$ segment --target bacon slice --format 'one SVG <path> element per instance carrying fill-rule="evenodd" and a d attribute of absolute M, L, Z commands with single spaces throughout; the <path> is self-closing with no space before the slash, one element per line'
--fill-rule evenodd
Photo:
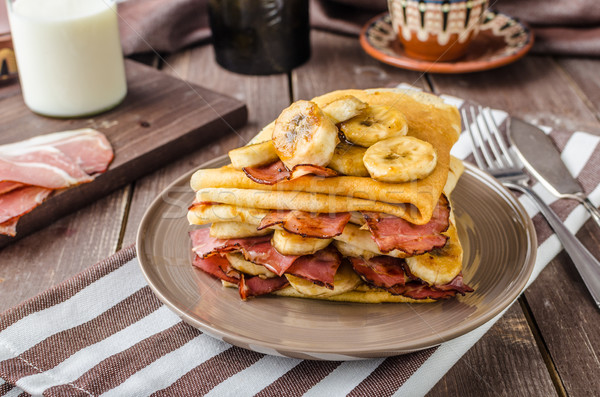
<path fill-rule="evenodd" d="M 321 250 L 314 254 L 310 255 L 301 256 L 287 269 L 286 273 L 306 279 L 318 285 L 324 286 L 329 289 L 333 289 L 334 277 L 341 262 L 342 256 L 335 248 L 331 247 Z"/>
<path fill-rule="evenodd" d="M 351 217 L 350 212 L 334 213 L 329 214 L 325 213 L 313 213 L 296 210 L 291 211 L 287 210 L 274 210 L 262 219 L 258 229 L 259 230 L 279 224 L 287 231 L 305 237 L 328 238 L 332 238 L 341 234 Z"/>
<path fill-rule="evenodd" d="M 21 187 L 22 187 L 26 185 L 20 183 L 8 181 L 3 181 L 1 182 L 0 183 L 0 195 L 7 193 Z"/>
<path fill-rule="evenodd" d="M 285 287 L 290 284 L 284 276 L 272 278 L 263 279 L 257 276 L 246 278 L 243 273 L 239 285 L 239 292 L 241 299 L 246 300 L 250 297 L 267 294 Z"/>
<path fill-rule="evenodd" d="M 0 234 L 9 236 L 13 237 L 16 236 L 16 227 L 20 217 L 15 217 L 5 222 L 0 224 Z"/>
<path fill-rule="evenodd" d="M 198 268 L 209 274 L 222 280 L 237 284 L 240 284 L 241 274 L 237 270 L 233 269 L 226 258 L 218 255 L 211 256 L 206 258 L 200 258 L 197 254 L 193 260 L 193 265 Z"/>
<path fill-rule="evenodd" d="M 367 260 L 356 257 L 349 257 L 355 272 L 359 274 L 363 279 L 374 286 L 387 289 L 397 286 L 404 286 L 407 280 L 407 276 L 405 272 L 402 259 L 386 256 L 378 256 Z"/>
<path fill-rule="evenodd" d="M 381 251 L 386 253 L 395 249 L 398 249 L 412 255 L 417 255 L 445 245 L 448 237 L 441 234 L 449 227 L 449 219 L 450 209 L 448 201 L 442 194 L 431 219 L 426 225 L 415 225 L 395 216 L 373 212 L 362 212 L 374 240 Z"/>
<path fill-rule="evenodd" d="M 270 243 L 270 235 L 264 236 L 225 240 L 210 237 L 208 227 L 190 232 L 193 246 L 193 251 L 202 258 L 221 253 L 241 251 L 246 259 L 254 263 L 263 265 L 270 270 L 280 276 L 288 269 L 299 256 L 285 255 L 280 254 Z"/>
<path fill-rule="evenodd" d="M 243 168 L 244 173 L 252 180 L 257 183 L 269 185 L 272 185 L 282 181 L 295 179 L 307 175 L 312 174 L 318 176 L 325 177 L 338 176 L 337 172 L 331 169 L 321 166 L 306 164 L 295 165 L 291 171 L 285 166 L 281 160 L 279 160 L 271 164 L 259 167 L 247 167 Z"/>

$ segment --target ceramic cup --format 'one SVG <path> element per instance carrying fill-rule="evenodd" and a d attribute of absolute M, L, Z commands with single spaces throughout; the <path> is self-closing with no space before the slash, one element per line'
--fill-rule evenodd
<path fill-rule="evenodd" d="M 455 60 L 463 56 L 467 52 L 469 44 L 477 34 L 488 5 L 488 0 L 387 0 L 393 26 L 395 30 L 407 56 L 421 60 L 445 62 Z"/>

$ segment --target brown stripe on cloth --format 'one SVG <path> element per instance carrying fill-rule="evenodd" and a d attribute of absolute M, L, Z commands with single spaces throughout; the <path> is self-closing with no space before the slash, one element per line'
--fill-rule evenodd
<path fill-rule="evenodd" d="M 168 387 L 152 394 L 152 396 L 173 396 L 192 395 L 196 396 L 205 394 L 213 388 L 230 377 L 243 370 L 256 362 L 265 355 L 233 346 L 225 351 L 215 356 L 194 368 Z"/>
<path fill-rule="evenodd" d="M 439 347 L 434 347 L 428 349 L 404 355 L 391 357 L 386 359 L 367 377 L 350 392 L 348 396 L 358 397 L 361 396 L 376 396 L 380 397 L 393 395 L 420 367 Z"/>
<path fill-rule="evenodd" d="M 576 208 L 579 203 L 578 201 L 570 199 L 558 199 L 550 204 L 550 208 L 557 214 L 563 223 L 564 223 L 573 210 Z"/>
<path fill-rule="evenodd" d="M 85 323 L 50 336 L 17 357 L 0 362 L 0 373 L 4 375 L 8 373 L 12 383 L 22 377 L 39 373 L 54 367 L 78 351 L 86 347 L 105 339 L 110 336 L 143 318 L 158 309 L 162 304 L 151 291 L 150 287 L 146 286 L 136 292 L 95 318 Z M 22 363 L 28 364 L 24 367 Z M 18 373 L 14 370 L 18 368 Z"/>
<path fill-rule="evenodd" d="M 93 395 L 99 395 L 117 386 L 138 371 L 165 355 L 179 348 L 201 333 L 201 332 L 185 323 L 181 322 L 171 327 L 151 336 L 129 348 L 102 361 L 71 384 L 88 391 Z M 51 396 L 67 395 L 74 390 L 70 385 L 60 385 L 48 389 L 45 394 Z"/>
<path fill-rule="evenodd" d="M 4 384 L 0 385 L 0 396 L 3 396 L 13 389 L 15 386 L 7 382 L 8 383 L 2 383 Z"/>
<path fill-rule="evenodd" d="M 26 392 L 22 392 L 18 397 L 31 397 L 31 395 L 30 394 Z"/>
<path fill-rule="evenodd" d="M 86 287 L 95 281 L 117 269 L 135 257 L 136 253 L 134 245 L 132 245 L 91 267 L 74 277 L 57 285 L 37 296 L 24 302 L 18 306 L 10 309 L 0 316 L 0 332 L 28 315 L 48 308 L 67 300 Z"/>
<path fill-rule="evenodd" d="M 536 233 L 538 242 L 538 246 L 544 242 L 554 233 L 553 231 L 547 222 L 544 216 L 538 213 L 532 219 Z"/>
<path fill-rule="evenodd" d="M 304 360 L 285 374 L 258 393 L 255 397 L 301 396 L 326 377 L 342 363 L 338 361 L 316 361 Z"/>
<path fill-rule="evenodd" d="M 559 151 L 563 151 L 567 143 L 573 134 L 562 131 L 553 129 L 548 135 L 552 140 Z"/>
<path fill-rule="evenodd" d="M 582 186 L 585 192 L 589 194 L 597 187 L 600 182 L 600 150 L 597 145 L 596 150 L 592 154 L 588 161 L 583 168 L 579 174 L 577 179 Z"/>

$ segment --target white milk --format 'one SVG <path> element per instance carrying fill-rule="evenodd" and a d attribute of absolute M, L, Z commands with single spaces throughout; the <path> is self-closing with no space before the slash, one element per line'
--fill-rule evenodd
<path fill-rule="evenodd" d="M 27 105 L 32 111 L 45 115 L 60 117 L 80 116 L 93 114 L 112 108 L 122 101 L 126 93 L 126 84 L 122 52 L 119 37 L 116 9 L 114 0 L 13 0 L 9 5 L 10 24 L 24 100 Z"/>

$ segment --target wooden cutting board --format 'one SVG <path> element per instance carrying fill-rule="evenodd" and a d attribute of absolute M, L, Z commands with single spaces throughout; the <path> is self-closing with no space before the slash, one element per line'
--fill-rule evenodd
<path fill-rule="evenodd" d="M 36 209 L 22 217 L 18 224 L 16 237 L 0 236 L 0 247 L 36 231 L 71 212 L 161 167 L 186 153 L 190 152 L 214 139 L 233 132 L 247 122 L 247 110 L 244 104 L 237 100 L 188 83 L 137 62 L 126 60 L 128 93 L 123 103 L 113 110 L 90 118 L 70 119 L 53 119 L 34 114 L 24 104 L 18 83 L 0 87 L 0 144 L 14 142 L 38 135 L 59 131 L 88 127 L 94 128 L 104 133 L 113 146 L 115 157 L 107 172 L 98 176 L 94 181 L 71 188 L 54 195 Z"/>

